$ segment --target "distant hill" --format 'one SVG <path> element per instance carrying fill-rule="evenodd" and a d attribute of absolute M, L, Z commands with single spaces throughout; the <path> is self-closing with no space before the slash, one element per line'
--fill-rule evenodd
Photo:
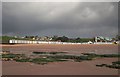
<path fill-rule="evenodd" d="M 0 43 L 4 43 L 5 44 L 9 43 L 10 38 L 11 39 L 14 39 L 14 37 L 6 36 L 0 36 Z"/>
<path fill-rule="evenodd" d="M 0 36 L 0 43 L 4 44 L 8 44 L 10 39 L 23 40 L 28 40 L 24 38 L 17 38 L 10 36 Z"/>
<path fill-rule="evenodd" d="M 89 42 L 90 41 L 94 42 L 94 38 L 75 38 L 71 39 L 67 37 L 63 36 L 64 37 L 59 37 L 54 39 L 54 37 L 52 41 L 56 41 L 61 40 L 61 42 L 65 42 L 78 43 Z M 33 40 L 29 38 L 16 38 L 12 36 L 0 36 L 0 43 L 5 44 L 9 44 L 9 40 L 13 39 L 18 40 Z"/>

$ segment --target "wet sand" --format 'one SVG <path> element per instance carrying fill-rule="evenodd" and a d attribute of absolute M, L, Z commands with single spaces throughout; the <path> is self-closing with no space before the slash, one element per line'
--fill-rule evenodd
<path fill-rule="evenodd" d="M 31 63 L 26 63 L 10 62 L 4 62 L 3 60 L 3 75 L 116 75 L 118 74 L 118 70 L 116 69 L 109 68 L 103 67 L 97 67 L 94 65 L 101 63 L 108 63 L 108 64 L 112 62 L 118 60 L 116 59 L 111 58 L 105 59 L 106 58 L 102 59 L 90 61 L 76 62 L 59 62 L 49 63 L 45 65 L 39 65 Z"/>
<path fill-rule="evenodd" d="M 78 54 L 86 52 L 95 52 L 97 54 L 109 54 L 118 53 L 118 45 L 111 44 L 103 45 L 105 44 L 101 45 L 91 44 L 84 45 L 86 44 L 79 45 L 75 44 L 77 45 L 70 45 L 56 44 L 17 44 L 13 45 L 2 45 L 3 50 L 9 50 L 14 53 L 17 53 L 15 52 L 20 53 L 27 53 L 35 51 L 47 52 L 51 51 L 52 52 L 56 51 L 54 52 L 63 52 L 74 53 Z"/>
<path fill-rule="evenodd" d="M 57 62 L 49 63 L 45 65 L 41 65 L 30 63 L 22 63 L 11 61 L 4 61 L 2 62 L 3 66 L 2 70 L 3 75 L 117 75 L 119 70 L 110 68 L 102 67 L 97 67 L 94 65 L 99 64 L 105 63 L 107 64 L 111 64 L 109 63 L 119 60 L 116 58 L 102 58 L 100 59 L 92 60 L 92 61 L 74 62 Z M 31 54 L 32 51 L 44 51 L 51 52 L 49 51 L 61 52 L 61 51 L 70 53 L 74 54 L 78 54 L 86 52 L 93 52 L 101 54 L 105 54 L 118 53 L 118 46 L 116 45 L 84 45 L 66 45 L 48 44 L 17 44 L 15 45 L 2 45 L 3 49 L 5 50 L 9 50 L 14 53 L 20 53 Z"/>

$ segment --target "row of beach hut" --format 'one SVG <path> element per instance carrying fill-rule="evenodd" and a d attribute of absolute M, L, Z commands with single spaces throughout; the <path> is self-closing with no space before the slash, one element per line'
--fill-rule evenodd
<path fill-rule="evenodd" d="M 13 39 L 8 41 L 10 42 L 8 43 L 13 44 L 114 44 L 111 42 L 98 42 L 92 43 L 92 42 L 78 43 L 74 43 L 66 42 L 62 42 L 48 41 L 36 41 L 22 40 L 15 40 Z"/>

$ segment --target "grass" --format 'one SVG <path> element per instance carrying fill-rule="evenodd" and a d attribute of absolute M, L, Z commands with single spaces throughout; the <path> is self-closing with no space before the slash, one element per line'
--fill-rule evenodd
<path fill-rule="evenodd" d="M 49 58 L 62 59 L 66 59 L 70 60 L 70 59 L 75 61 L 76 62 L 80 62 L 84 60 L 91 60 L 93 59 L 87 56 L 81 56 L 69 55 L 57 55 L 55 56 L 48 56 Z"/>
<path fill-rule="evenodd" d="M 29 58 L 24 55 L 26 54 L 10 54 L 12 53 L 8 54 L 2 54 L 2 58 L 7 58 L 8 60 L 12 59 L 16 61 L 17 62 L 29 62 L 39 64 L 43 64 L 41 65 L 46 64 L 50 62 L 55 62 L 70 61 L 71 60 L 75 62 L 87 61 L 92 60 L 98 58 L 109 58 L 113 57 L 111 58 L 116 57 L 114 58 L 118 57 L 116 58 L 120 57 L 120 54 L 103 54 L 99 55 L 101 54 L 87 53 L 81 53 L 84 55 L 74 55 L 60 54 L 62 53 L 67 53 L 65 52 L 33 52 L 33 54 L 37 54 L 37 55 L 41 54 L 45 54 L 42 58 L 42 55 L 40 55 L 40 56 L 36 58 L 37 57 L 33 58 L 30 58 L 29 56 Z M 95 65 L 99 67 L 104 67 L 105 66 L 106 67 L 120 69 L 120 61 L 115 61 L 117 62 L 112 62 L 112 64 L 111 65 L 103 64 Z M 59 54 L 60 55 L 57 55 L 55 54 Z M 53 54 L 51 55 L 48 54 Z"/>
<path fill-rule="evenodd" d="M 2 58 L 19 58 L 25 56 L 24 54 L 2 54 Z"/>
<path fill-rule="evenodd" d="M 16 62 L 29 62 L 37 64 L 43 64 L 41 65 L 46 64 L 49 62 L 57 62 L 61 61 L 59 62 L 63 61 L 67 61 L 65 60 L 60 59 L 48 58 L 37 58 L 31 59 L 28 58 L 24 59 L 17 59 Z"/>
<path fill-rule="evenodd" d="M 111 68 L 120 69 L 120 61 L 115 61 L 117 62 L 112 62 L 112 64 L 99 64 L 95 66 L 99 67 L 106 67 Z"/>
<path fill-rule="evenodd" d="M 33 54 L 54 54 L 52 55 L 58 54 L 65 53 L 67 52 L 33 52 Z"/>
<path fill-rule="evenodd" d="M 59 62 L 68 61 L 68 59 L 73 59 L 76 57 L 73 58 L 73 56 L 70 56 L 66 55 L 68 56 L 62 55 L 64 56 L 60 55 L 62 56 L 46 56 L 46 58 L 40 58 L 26 59 L 18 59 L 15 61 L 20 62 L 31 62 L 37 64 L 46 64 L 50 62 Z"/>
<path fill-rule="evenodd" d="M 106 54 L 102 55 L 94 54 L 86 53 L 83 55 L 78 56 L 74 55 L 55 55 L 55 54 L 64 53 L 62 52 L 32 52 L 35 54 L 52 54 L 54 55 L 46 55 L 46 57 L 44 58 L 38 58 L 40 57 L 31 59 L 31 62 L 30 59 L 21 59 L 16 61 L 23 62 L 30 62 L 38 64 L 45 64 L 43 63 L 47 64 L 48 62 L 52 62 L 65 61 L 74 60 L 76 62 L 86 61 L 93 60 L 95 58 L 102 57 L 100 58 L 107 57 L 118 57 L 118 55 L 116 54 Z M 95 65 L 98 66 L 105 66 L 105 64 L 101 64 L 103 65 Z"/>
<path fill-rule="evenodd" d="M 28 58 L 24 59 L 16 59 L 16 62 L 30 62 L 30 59 Z"/>
<path fill-rule="evenodd" d="M 58 62 L 61 61 L 59 62 L 64 61 L 68 61 L 64 59 L 50 58 L 51 57 L 42 58 L 29 58 L 24 56 L 26 55 L 22 54 L 4 54 L 3 53 L 2 58 L 6 58 L 7 60 L 7 61 L 12 59 L 16 61 L 17 62 L 30 62 L 38 64 L 47 64 L 49 62 Z"/>
<path fill-rule="evenodd" d="M 25 58 L 25 55 L 23 54 L 2 54 L 2 58 L 7 60 L 8 61 L 12 60 L 10 59 L 14 60 L 18 60 L 22 58 Z"/>
<path fill-rule="evenodd" d="M 117 62 L 112 62 L 113 65 L 118 65 L 116 64 L 120 65 L 120 61 L 115 61 Z"/>
<path fill-rule="evenodd" d="M 89 53 L 82 53 L 83 55 L 87 55 L 89 57 L 93 58 L 97 57 L 106 58 L 110 58 L 115 57 L 119 58 L 120 56 L 120 54 L 103 54 L 99 55 L 101 54 Z"/>
<path fill-rule="evenodd" d="M 14 54 L 4 54 L 3 53 L 2 58 L 15 58 L 17 56 Z"/>
<path fill-rule="evenodd" d="M 99 64 L 95 66 L 101 67 L 106 66 L 106 64 Z"/>

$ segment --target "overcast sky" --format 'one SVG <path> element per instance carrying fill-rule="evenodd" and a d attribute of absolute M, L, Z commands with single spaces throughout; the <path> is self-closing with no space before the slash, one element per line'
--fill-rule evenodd
<path fill-rule="evenodd" d="M 60 2 L 50 2 L 52 3 L 46 2 L 3 2 L 2 5 L 2 25 L 3 35 L 22 35 L 20 36 L 29 35 L 48 36 L 53 36 L 53 35 L 73 37 L 92 37 L 97 36 L 114 37 L 118 32 L 118 3 L 108 2 Z"/>

